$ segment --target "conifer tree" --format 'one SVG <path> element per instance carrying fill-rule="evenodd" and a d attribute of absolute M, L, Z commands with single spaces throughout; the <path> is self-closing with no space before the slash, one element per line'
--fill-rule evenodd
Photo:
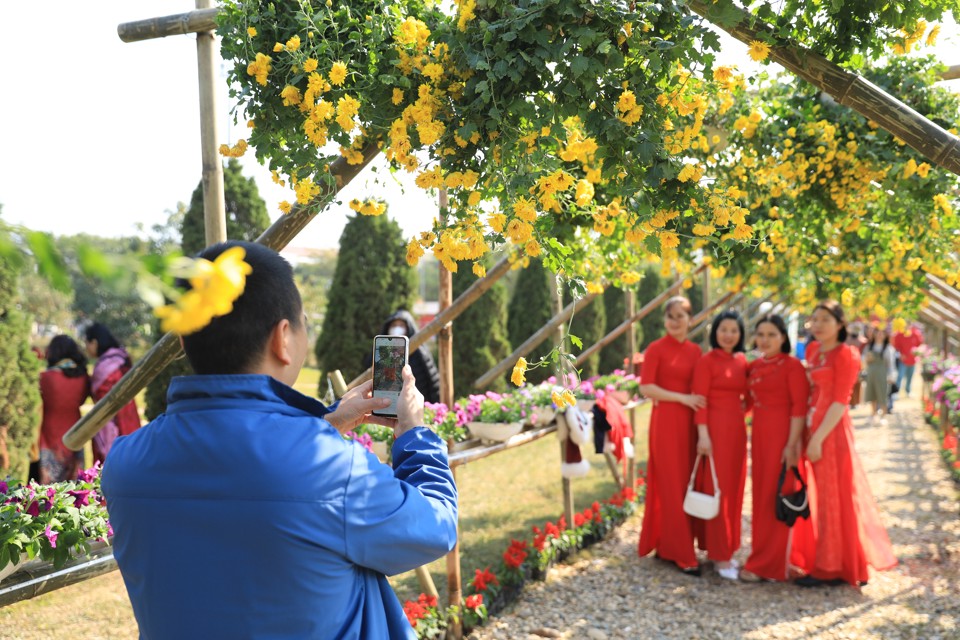
<path fill-rule="evenodd" d="M 606 374 L 618 369 L 624 369 L 624 359 L 628 357 L 627 342 L 629 332 L 633 331 L 639 345 L 641 331 L 639 323 L 634 323 L 628 331 L 624 333 L 601 350 L 599 357 L 599 373 Z M 622 289 L 609 287 L 604 291 L 602 303 L 604 307 L 606 324 L 603 335 L 607 334 L 622 323 L 626 318 L 626 292 Z M 596 300 L 591 304 L 600 304 L 600 301 Z"/>
<path fill-rule="evenodd" d="M 41 362 L 29 346 L 30 319 L 17 309 L 19 275 L 14 266 L 5 260 L 0 260 L 0 480 L 8 475 L 19 481 L 26 481 L 29 467 L 29 448 L 37 441 L 39 425 L 39 406 L 40 402 L 38 379 Z"/>
<path fill-rule="evenodd" d="M 453 340 L 453 362 L 455 397 L 459 398 L 471 394 L 488 390 L 503 391 L 507 389 L 509 372 L 497 378 L 486 389 L 474 389 L 473 382 L 512 352 L 507 336 L 507 287 L 502 281 L 498 281 L 454 321 Z M 477 276 L 467 269 L 461 268 L 453 276 L 453 294 L 454 300 L 477 280 Z"/>
<path fill-rule="evenodd" d="M 362 372 L 364 357 L 371 353 L 373 337 L 380 331 L 384 322 L 391 314 L 400 309 L 411 310 L 417 288 L 417 273 L 406 261 L 406 244 L 399 225 L 386 215 L 372 216 L 357 215 L 348 221 L 340 238 L 340 251 L 328 298 L 327 310 L 320 335 L 315 346 L 318 365 L 321 370 L 320 395 L 326 392 L 326 373 L 339 369 L 348 382 Z"/>
<path fill-rule="evenodd" d="M 233 240 L 253 241 L 269 226 L 270 221 L 265 204 L 252 177 L 246 179 L 242 174 L 242 167 L 237 160 L 231 158 L 224 169 L 224 188 L 227 238 Z M 193 192 L 189 208 L 184 215 L 181 225 L 181 247 L 184 255 L 194 255 L 206 247 L 204 219 L 203 187 L 201 181 Z M 165 411 L 167 390 L 171 379 L 176 376 L 189 375 L 193 372 L 184 356 L 174 361 L 148 384 L 145 395 L 145 415 L 150 421 Z"/>
<path fill-rule="evenodd" d="M 514 349 L 522 344 L 554 316 L 556 278 L 544 266 L 542 260 L 534 258 L 529 260 L 529 265 L 517 273 L 516 282 L 508 305 L 508 340 Z M 526 378 L 531 383 L 540 382 L 554 373 L 551 367 L 542 367 L 528 371 Z M 526 357 L 532 361 L 547 352 L 553 344 L 550 340 Z"/>
<path fill-rule="evenodd" d="M 638 310 L 644 306 L 663 291 L 667 284 L 661 276 L 659 267 L 651 264 L 645 270 L 642 278 L 637 286 L 636 305 Z M 662 313 L 661 309 L 655 309 L 645 316 L 640 322 L 640 334 L 639 351 L 644 351 L 649 344 L 663 336 L 665 332 Z"/>

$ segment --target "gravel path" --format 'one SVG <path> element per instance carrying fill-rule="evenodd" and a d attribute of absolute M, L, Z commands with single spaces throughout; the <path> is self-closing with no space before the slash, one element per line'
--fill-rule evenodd
<path fill-rule="evenodd" d="M 860 590 L 850 587 L 804 589 L 787 584 L 748 584 L 727 582 L 708 569 L 702 578 L 685 577 L 669 565 L 651 558 L 637 558 L 636 549 L 641 519 L 637 514 L 605 541 L 579 554 L 572 563 L 552 569 L 546 582 L 529 585 L 515 604 L 472 634 L 470 640 L 559 638 L 616 639 L 732 638 L 931 639 L 960 638 L 960 526 L 958 519 L 958 492 L 939 455 L 935 432 L 924 424 L 917 399 L 901 399 L 887 427 L 868 425 L 863 407 L 854 412 L 858 450 L 901 565 L 891 571 L 872 574 L 869 584 Z M 749 552 L 749 514 L 745 514 L 743 547 L 736 557 L 742 564 Z"/>

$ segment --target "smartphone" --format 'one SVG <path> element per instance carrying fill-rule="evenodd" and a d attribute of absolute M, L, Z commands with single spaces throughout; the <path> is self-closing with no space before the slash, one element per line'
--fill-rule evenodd
<path fill-rule="evenodd" d="M 403 382 L 402 375 L 403 368 L 407 364 L 409 344 L 408 336 L 379 335 L 374 338 L 373 355 L 373 398 L 387 398 L 392 402 L 389 406 L 373 411 L 374 415 L 392 417 L 397 417 L 397 405 Z"/>

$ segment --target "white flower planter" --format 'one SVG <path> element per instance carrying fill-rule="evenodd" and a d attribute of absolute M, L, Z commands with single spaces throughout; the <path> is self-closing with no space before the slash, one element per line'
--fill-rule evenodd
<path fill-rule="evenodd" d="M 551 406 L 546 407 L 540 406 L 532 408 L 531 415 L 535 417 L 535 420 L 534 424 L 539 427 L 547 425 L 555 419 L 556 415 L 556 410 Z"/>
<path fill-rule="evenodd" d="M 13 564 L 12 562 L 8 562 L 4 567 L 0 567 L 0 581 L 1 581 L 23 568 L 29 559 L 26 553 L 21 553 L 18 564 Z"/>
<path fill-rule="evenodd" d="M 521 432 L 523 428 L 523 422 L 503 423 L 468 422 L 467 427 L 472 436 L 481 440 L 501 442 L 507 440 L 511 437 Z"/>

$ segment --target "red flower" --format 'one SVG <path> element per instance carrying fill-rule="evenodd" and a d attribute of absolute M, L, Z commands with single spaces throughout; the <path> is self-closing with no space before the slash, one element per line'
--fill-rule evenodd
<path fill-rule="evenodd" d="M 601 506 L 599 502 L 598 501 L 594 501 L 591 506 L 591 509 L 596 513 L 600 512 L 601 508 Z"/>
<path fill-rule="evenodd" d="M 574 523 L 575 527 L 579 527 L 583 526 L 587 519 L 585 518 L 584 514 L 576 513 L 574 516 Z M 592 512 L 591 515 L 592 517 Z"/>
<path fill-rule="evenodd" d="M 559 516 L 557 523 L 557 528 L 561 531 L 568 529 L 568 525 L 565 516 Z"/>
<path fill-rule="evenodd" d="M 544 547 L 547 538 L 547 534 L 539 534 L 534 536 L 533 543 L 533 547 L 538 551 L 542 551 Z"/>
<path fill-rule="evenodd" d="M 545 535 L 548 537 L 559 537 L 561 530 L 558 526 L 551 522 L 547 522 L 545 526 Z"/>
<path fill-rule="evenodd" d="M 421 593 L 417 600 L 419 604 L 425 607 L 436 607 L 438 601 L 437 596 L 429 595 Z"/>
<path fill-rule="evenodd" d="M 630 487 L 627 487 L 623 489 L 622 493 L 624 500 L 628 501 L 632 501 L 636 499 L 637 495 L 634 489 Z"/>
<path fill-rule="evenodd" d="M 469 609 L 476 609 L 483 604 L 483 594 L 475 594 L 477 595 L 468 596 L 465 600 L 465 607 Z"/>
<path fill-rule="evenodd" d="M 589 508 L 583 511 L 583 518 L 586 520 L 592 520 L 594 517 L 594 513 L 593 509 Z"/>
<path fill-rule="evenodd" d="M 958 460 L 953 463 L 953 467 L 956 469 L 960 469 L 960 460 Z"/>
<path fill-rule="evenodd" d="M 483 570 L 475 569 L 475 577 L 473 581 L 473 586 L 476 591 L 485 591 L 490 583 L 491 584 L 499 586 L 499 581 L 495 574 L 489 570 L 489 565 Z"/>
<path fill-rule="evenodd" d="M 957 438 L 951 434 L 949 434 L 944 436 L 943 443 L 943 449 L 948 450 L 955 450 L 957 445 Z"/>
<path fill-rule="evenodd" d="M 426 615 L 426 609 L 416 602 L 408 601 L 403 605 L 404 612 L 408 620 L 412 627 L 416 628 L 418 620 L 422 618 Z"/>
<path fill-rule="evenodd" d="M 512 539 L 510 545 L 503 555 L 504 562 L 509 568 L 516 569 L 520 567 L 528 555 L 526 551 L 527 544 L 526 541 L 520 541 Z"/>

